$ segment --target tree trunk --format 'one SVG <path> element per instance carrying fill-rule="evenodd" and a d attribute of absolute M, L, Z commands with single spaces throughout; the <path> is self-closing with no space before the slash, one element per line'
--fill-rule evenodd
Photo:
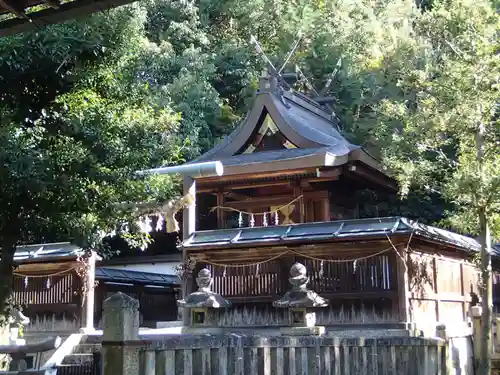
<path fill-rule="evenodd" d="M 481 209 L 479 213 L 480 226 L 481 260 L 482 290 L 482 302 L 481 333 L 481 339 L 479 344 L 481 349 L 480 351 L 479 366 L 477 375 L 491 375 L 491 361 L 492 339 L 492 301 L 491 250 L 491 241 L 488 224 L 486 211 Z"/>

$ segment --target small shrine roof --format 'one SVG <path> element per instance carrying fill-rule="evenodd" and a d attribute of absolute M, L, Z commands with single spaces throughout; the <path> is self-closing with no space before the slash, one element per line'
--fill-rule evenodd
<path fill-rule="evenodd" d="M 23 245 L 17 246 L 14 258 L 16 262 L 40 260 L 41 262 L 49 259 L 54 260 L 72 257 L 76 257 L 83 254 L 83 248 L 65 241 L 60 243 L 37 244 L 27 245 Z"/>
<path fill-rule="evenodd" d="M 265 245 L 281 245 L 322 241 L 332 239 L 354 239 L 362 237 L 373 237 L 400 234 L 411 234 L 459 247 L 467 251 L 475 252 L 479 250 L 480 244 L 473 238 L 435 227 L 419 223 L 403 217 L 388 217 L 384 218 L 377 218 L 307 223 L 289 225 L 246 228 L 240 228 L 221 230 L 197 231 L 182 244 L 187 249 L 214 247 L 224 247 L 242 245 L 246 246 Z M 500 256 L 500 249 L 494 249 L 494 254 Z"/>
<path fill-rule="evenodd" d="M 102 267 L 97 267 L 95 275 L 96 279 L 101 281 L 116 282 L 128 282 L 136 284 L 148 284 L 156 286 L 179 286 L 180 284 L 178 277 L 174 275 L 160 274 L 121 269 Z"/>

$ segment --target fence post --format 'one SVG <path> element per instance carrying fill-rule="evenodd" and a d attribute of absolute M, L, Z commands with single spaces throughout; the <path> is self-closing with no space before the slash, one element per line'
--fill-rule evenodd
<path fill-rule="evenodd" d="M 471 309 L 472 320 L 473 330 L 473 339 L 474 357 L 474 361 L 476 364 L 480 357 L 481 347 L 481 322 L 482 310 L 481 306 L 472 306 Z"/>
<path fill-rule="evenodd" d="M 119 292 L 104 301 L 103 306 L 103 375 L 139 375 L 139 357 L 137 347 L 127 345 L 127 342 L 138 339 L 139 326 L 139 302 L 125 294 Z"/>
<path fill-rule="evenodd" d="M 446 325 L 442 324 L 436 325 L 436 336 L 444 340 L 444 345 L 442 349 L 442 365 L 445 367 L 439 371 L 444 370 L 443 374 L 452 374 L 453 369 L 453 365 L 451 353 L 451 343 L 450 338 L 447 331 Z"/>

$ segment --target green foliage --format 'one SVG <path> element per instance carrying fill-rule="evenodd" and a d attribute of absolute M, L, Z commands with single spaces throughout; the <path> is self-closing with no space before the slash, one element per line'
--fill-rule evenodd
<path fill-rule="evenodd" d="M 174 142 L 166 142 L 176 131 L 178 117 L 170 107 L 163 105 L 161 93 L 145 88 L 141 82 L 128 79 L 141 71 L 136 62 L 144 52 L 143 24 L 145 12 L 136 6 L 94 16 L 86 23 L 74 22 L 49 28 L 35 34 L 22 35 L 0 40 L 2 95 L 2 126 L 0 134 L 4 146 L 0 152 L 2 163 L 0 176 L 4 190 L 0 202 L 5 209 L 0 224 L 0 241 L 4 243 L 4 236 L 12 237 L 13 243 L 51 240 L 72 237 L 74 228 L 89 227 L 93 232 L 97 228 L 107 230 L 116 212 L 112 205 L 122 201 L 132 201 L 147 197 L 143 182 L 133 178 L 135 170 L 157 165 L 169 160 Z"/>
<path fill-rule="evenodd" d="M 158 176 L 145 182 L 134 175 L 135 170 L 192 159 L 213 146 L 219 138 L 229 133 L 250 106 L 260 72 L 265 66 L 248 40 L 255 35 L 276 66 L 280 66 L 300 31 L 302 40 L 285 70 L 298 66 L 319 90 L 332 78 L 326 94 L 335 98 L 334 108 L 346 137 L 383 159 L 386 168 L 400 180 L 402 196 L 397 201 L 361 193 L 359 199 L 367 207 L 377 207 L 377 212 L 365 211 L 364 216 L 402 214 L 431 223 L 439 222 L 467 233 L 478 233 L 477 210 L 486 210 L 493 233 L 500 236 L 499 158 L 500 128 L 498 121 L 498 17 L 494 4 L 486 0 L 441 1 L 415 5 L 412 0 L 375 1 L 370 3 L 360 0 L 249 0 L 148 0 L 80 20 L 48 27 L 40 31 L 0 39 L 0 142 L 0 180 L 2 184 L 0 230 L 1 261 L 8 260 L 15 243 L 73 240 L 90 247 L 99 245 L 104 234 L 115 230 L 139 248 L 151 241 L 147 235 L 133 236 L 123 229 L 134 213 L 122 211 L 117 204 L 157 199 L 162 201 L 174 195 L 178 181 Z M 483 162 L 478 164 L 476 138 L 479 123 L 485 128 Z M 295 88 L 308 89 L 303 80 Z"/>
<path fill-rule="evenodd" d="M 146 188 L 147 182 L 134 176 L 137 170 L 178 161 L 181 144 L 177 135 L 179 116 L 168 104 L 170 99 L 166 94 L 147 85 L 137 77 L 144 71 L 140 64 L 147 49 L 144 27 L 146 13 L 140 6 L 132 6 L 94 16 L 83 22 L 75 22 L 49 27 L 39 32 L 0 39 L 0 122 L 0 174 L 2 215 L 0 219 L 1 275 L 7 279 L 0 286 L 0 310 L 4 312 L 9 295 L 14 251 L 16 244 L 71 240 L 85 247 L 99 248 L 103 236 L 130 218 L 131 213 L 125 213 L 118 208 L 117 203 L 142 201 L 155 198 Z M 166 182 L 159 194 L 169 195 L 174 187 L 174 181 Z"/>
<path fill-rule="evenodd" d="M 378 133 L 386 146 L 384 153 L 386 162 L 395 172 L 401 183 L 403 195 L 414 182 L 430 191 L 439 192 L 441 196 L 453 205 L 453 211 L 447 216 L 445 223 L 464 232 L 477 234 L 479 226 L 478 212 L 485 209 L 494 235 L 499 239 L 500 185 L 500 155 L 497 150 L 500 143 L 500 127 L 498 123 L 498 105 L 500 61 L 496 39 L 498 35 L 500 20 L 490 2 L 462 0 L 451 4 L 447 2 L 437 2 L 431 11 L 424 13 L 415 20 L 415 30 L 418 36 L 419 48 L 413 52 L 413 57 L 404 68 L 408 73 L 400 78 L 401 89 L 415 93 L 412 105 L 390 98 L 385 99 L 380 106 Z M 484 127 L 485 135 L 482 147 L 484 158 L 478 159 L 478 132 L 480 127 Z"/>

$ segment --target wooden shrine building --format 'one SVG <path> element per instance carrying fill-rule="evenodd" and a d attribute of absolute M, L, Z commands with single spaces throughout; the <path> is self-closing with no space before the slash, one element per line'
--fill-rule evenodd
<path fill-rule="evenodd" d="M 196 203 L 184 210 L 184 258 L 197 262 L 193 274 L 203 267 L 211 269 L 214 280 L 213 290 L 233 302 L 233 307 L 218 324 L 259 326 L 279 324 L 280 318 L 270 305 L 287 291 L 290 266 L 295 262 L 304 263 L 310 277 L 309 288 L 330 300 L 330 307 L 318 314 L 318 324 L 333 325 L 340 323 L 412 323 L 426 328 L 444 320 L 462 322 L 467 319 L 471 298 L 477 293 L 478 273 L 470 256 L 480 248 L 474 239 L 429 226 L 401 217 L 362 217 L 357 192 L 368 189 L 383 197 L 397 193 L 397 184 L 384 171 L 373 157 L 361 147 L 351 144 L 339 131 L 337 118 L 318 101 L 281 85 L 275 77 L 263 76 L 253 107 L 241 124 L 217 146 L 188 165 L 218 160 L 223 166 L 223 175 L 215 177 L 185 178 L 184 191 L 196 195 Z"/>
<path fill-rule="evenodd" d="M 117 292 L 129 294 L 140 301 L 141 327 L 155 327 L 158 321 L 176 320 L 178 315 L 175 301 L 179 296 L 179 280 L 175 274 L 166 272 L 160 259 L 157 260 L 158 270 L 142 265 L 137 261 L 133 263 L 138 267 L 129 267 L 123 262 L 103 262 L 93 253 L 84 252 L 80 247 L 67 243 L 53 243 L 21 246 L 17 248 L 15 255 L 16 267 L 13 278 L 13 299 L 30 321 L 25 333 L 32 334 L 49 331 L 62 336 L 72 333 L 79 332 L 80 328 L 98 328 L 102 317 L 102 305 L 104 300 Z"/>

